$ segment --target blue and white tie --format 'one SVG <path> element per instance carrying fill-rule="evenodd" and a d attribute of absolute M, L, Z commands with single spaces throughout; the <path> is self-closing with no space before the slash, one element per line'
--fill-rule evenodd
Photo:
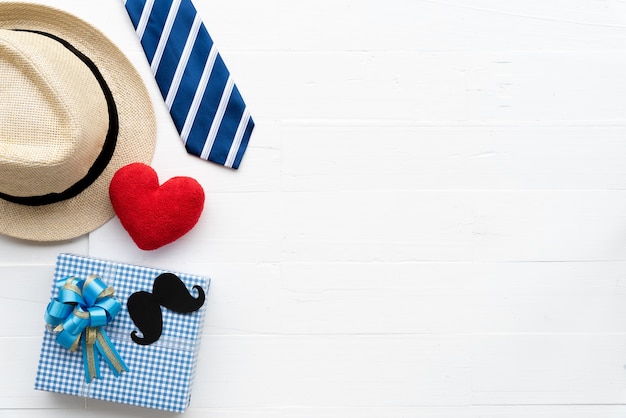
<path fill-rule="evenodd" d="M 188 152 L 201 158 L 229 167 L 238 168 L 254 127 L 254 123 L 244 102 L 210 36 L 190 0 L 125 0 L 125 6 L 134 26 L 173 121 Z"/>

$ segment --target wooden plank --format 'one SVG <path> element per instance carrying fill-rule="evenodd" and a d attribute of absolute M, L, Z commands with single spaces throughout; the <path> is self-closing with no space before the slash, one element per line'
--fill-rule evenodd
<path fill-rule="evenodd" d="M 290 262 L 335 261 L 366 262 L 380 260 L 393 262 L 432 261 L 470 261 L 473 256 L 473 242 L 471 196 L 457 193 L 408 191 L 381 191 L 375 194 L 364 192 L 343 192 L 293 193 L 284 198 L 282 218 L 285 250 L 282 259 Z"/>
<path fill-rule="evenodd" d="M 563 334 L 518 334 L 476 335 L 471 338 L 472 352 L 472 402 L 477 405 L 540 405 L 544 404 L 565 405 L 616 405 L 626 403 L 625 358 L 626 334 L 601 334 L 597 333 Z"/>
<path fill-rule="evenodd" d="M 597 121 L 577 126 L 568 123 L 558 124 L 519 123 L 515 124 L 460 124 L 456 126 L 432 125 L 416 122 L 383 121 L 307 122 L 287 123 L 281 130 L 283 137 L 281 152 L 283 159 L 281 180 L 286 191 L 302 191 L 366 190 L 372 192 L 394 190 L 619 190 L 626 188 L 626 145 L 623 140 L 626 130 L 623 125 L 604 125 Z"/>
<path fill-rule="evenodd" d="M 45 266 L 27 265 L 20 266 L 3 266 L 0 270 L 3 276 L 3 290 L 0 294 L 0 317 L 5 318 L 0 323 L 0 340 L 7 338 L 8 345 L 14 342 L 13 338 L 28 337 L 35 337 L 41 339 L 45 324 L 43 316 L 49 301 L 53 284 L 54 265 Z"/>
<path fill-rule="evenodd" d="M 598 405 L 524 406 L 517 405 L 486 407 L 482 406 L 462 407 L 335 407 L 291 406 L 263 408 L 196 408 L 192 406 L 185 411 L 185 417 L 198 418 L 209 416 L 213 418 L 290 418 L 295 416 L 305 418 L 333 418 L 337 417 L 356 418 L 378 418 L 384 416 L 390 418 L 504 418 L 587 418 L 591 417 L 608 418 L 619 418 L 623 416 L 626 407 L 618 405 Z M 166 413 L 158 411 L 94 401 L 90 401 L 86 408 L 66 409 L 55 410 L 55 414 L 69 418 L 79 418 L 84 417 L 86 409 L 91 417 L 100 418 L 109 417 L 112 412 L 122 413 L 135 417 L 142 418 L 171 416 Z M 7 409 L 8 416 L 19 418 L 44 418 L 50 416 L 50 412 L 43 409 Z"/>
<path fill-rule="evenodd" d="M 363 0 L 357 8 L 348 2 L 334 2 L 330 0 L 303 3 L 296 5 L 286 0 L 275 0 L 264 4 L 246 1 L 218 2 L 198 1 L 197 7 L 206 18 L 207 26 L 224 51 L 280 51 L 421 50 L 437 51 L 456 50 L 567 50 L 622 49 L 626 37 L 623 31 L 623 17 L 626 10 L 621 2 L 596 2 L 592 0 L 576 0 L 505 2 L 494 0 L 461 1 L 457 0 L 411 2 L 396 0 L 382 3 L 374 0 Z"/>
<path fill-rule="evenodd" d="M 413 51 L 391 52 L 361 51 L 337 53 L 323 52 L 271 52 L 241 57 L 239 65 L 254 69 L 256 76 L 265 78 L 266 82 L 254 84 L 249 90 L 250 99 L 265 98 L 257 117 L 302 120 L 404 120 L 426 122 L 453 123 L 460 121 L 505 122 L 569 121 L 575 123 L 586 121 L 619 123 L 623 116 L 620 109 L 626 101 L 626 83 L 621 75 L 626 65 L 626 55 L 612 51 L 486 51 L 468 52 L 449 51 L 425 52 Z"/>
<path fill-rule="evenodd" d="M 236 336 L 210 337 L 203 340 L 199 365 L 206 373 L 196 375 L 195 388 L 194 402 L 194 407 L 251 407 L 262 408 L 283 405 L 305 405 L 314 407 L 361 406 L 399 406 L 466 405 L 470 401 L 467 339 L 454 336 L 407 335 L 375 336 L 362 335 L 304 336 Z"/>
<path fill-rule="evenodd" d="M 620 190 L 610 191 L 601 190 L 551 191 L 489 191 L 473 193 L 473 205 L 475 240 L 475 260 L 480 261 L 620 261 L 626 260 L 626 248 L 622 243 L 623 235 L 620 231 L 626 206 L 626 193 Z"/>

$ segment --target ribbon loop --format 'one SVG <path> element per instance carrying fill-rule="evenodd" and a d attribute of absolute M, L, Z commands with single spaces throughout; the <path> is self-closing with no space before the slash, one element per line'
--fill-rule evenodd
<path fill-rule="evenodd" d="M 54 327 L 62 323 L 64 319 L 73 311 L 73 306 L 69 304 L 65 304 L 56 300 L 52 300 L 48 305 L 45 315 L 45 321 L 49 324 Z"/>
<path fill-rule="evenodd" d="M 96 275 L 90 275 L 84 280 L 73 277 L 68 277 L 56 282 L 59 289 L 59 294 L 57 298 L 50 301 L 44 315 L 45 322 L 54 328 L 57 333 L 56 341 L 70 351 L 75 351 L 81 344 L 85 376 L 87 384 L 94 378 L 100 378 L 99 362 L 96 358 L 96 352 L 105 359 L 115 376 L 128 369 L 122 358 L 106 335 L 104 328 L 121 310 L 121 304 L 118 299 L 114 297 L 114 289 L 106 284 Z"/>
<path fill-rule="evenodd" d="M 108 286 L 103 282 L 98 277 L 94 275 L 90 275 L 85 281 L 83 291 L 83 297 L 86 302 L 88 306 L 92 306 L 101 294 L 106 290 Z"/>
<path fill-rule="evenodd" d="M 90 327 L 98 327 L 105 326 L 108 322 L 108 318 L 106 310 L 99 306 L 95 306 L 88 309 L 89 314 L 90 318 Z"/>
<path fill-rule="evenodd" d="M 58 300 L 63 303 L 74 303 L 78 304 L 83 302 L 82 292 L 76 283 L 76 279 L 72 277 L 65 281 L 63 285 L 60 287 Z"/>

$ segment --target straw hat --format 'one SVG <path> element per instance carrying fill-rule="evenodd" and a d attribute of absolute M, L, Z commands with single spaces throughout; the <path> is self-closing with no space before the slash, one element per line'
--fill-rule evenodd
<path fill-rule="evenodd" d="M 0 234 L 36 241 L 54 241 L 74 238 L 96 229 L 114 216 L 108 191 L 111 178 L 119 168 L 133 162 L 150 163 L 154 151 L 156 136 L 156 123 L 149 95 L 139 75 L 123 53 L 97 29 L 76 17 L 56 9 L 41 5 L 8 2 L 0 5 Z"/>

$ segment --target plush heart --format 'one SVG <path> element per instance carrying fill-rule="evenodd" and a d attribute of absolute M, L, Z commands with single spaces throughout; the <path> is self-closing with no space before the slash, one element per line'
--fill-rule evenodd
<path fill-rule="evenodd" d="M 150 166 L 140 163 L 132 163 L 121 168 L 114 175 L 110 184 L 109 192 L 112 205 L 122 225 L 139 248 L 146 250 L 153 250 L 175 241 L 193 228 L 199 219 L 204 207 L 204 192 L 200 184 L 192 178 L 180 176 L 171 178 L 160 186 L 157 174 Z"/>

